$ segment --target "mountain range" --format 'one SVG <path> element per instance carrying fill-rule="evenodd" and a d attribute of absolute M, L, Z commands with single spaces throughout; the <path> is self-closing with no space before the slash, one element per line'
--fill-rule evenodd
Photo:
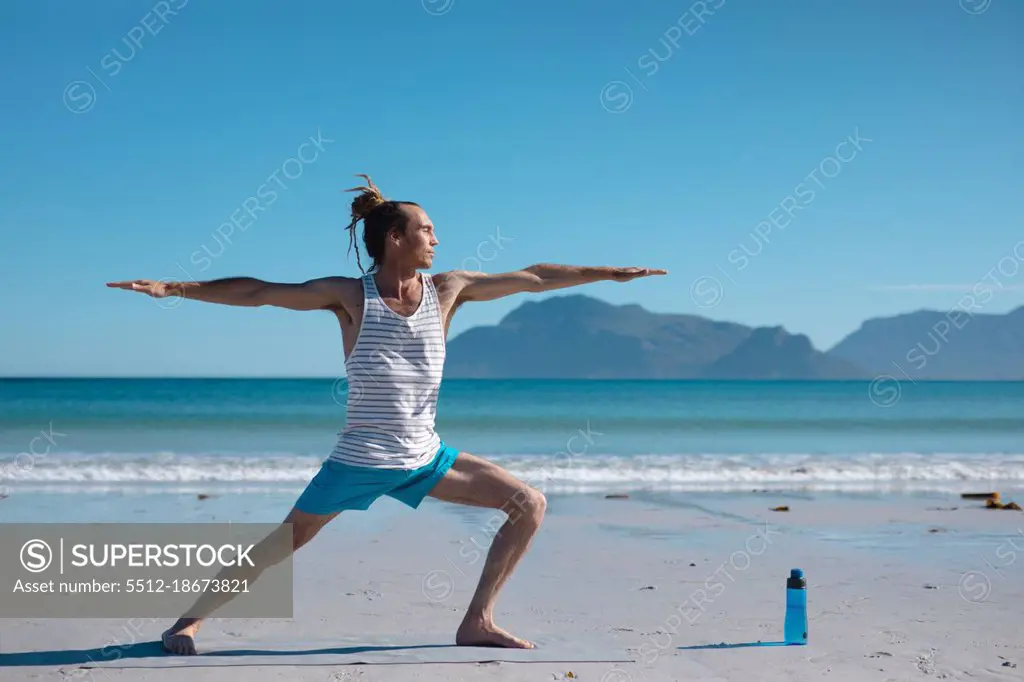
<path fill-rule="evenodd" d="M 448 342 L 446 377 L 460 378 L 717 379 L 775 379 L 782 380 L 869 379 L 882 374 L 928 380 L 1024 380 L 1024 306 L 1004 315 L 924 311 L 868 320 L 828 351 L 816 350 L 807 335 L 790 332 L 780 326 L 755 328 L 736 323 L 717 321 L 696 315 L 653 313 L 636 304 L 616 305 L 585 295 L 570 295 L 525 302 L 505 316 L 497 325 L 471 328 Z"/>

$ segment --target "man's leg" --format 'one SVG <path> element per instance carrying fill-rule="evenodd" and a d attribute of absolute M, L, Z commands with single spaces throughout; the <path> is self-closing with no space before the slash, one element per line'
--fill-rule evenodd
<path fill-rule="evenodd" d="M 242 568 L 236 567 L 224 568 L 217 578 L 245 579 L 252 583 L 267 568 L 281 562 L 308 542 L 330 521 L 340 512 L 322 515 L 306 513 L 293 508 L 282 523 L 292 523 L 292 541 L 291 551 L 283 553 L 273 550 L 278 544 L 265 541 L 256 545 L 250 555 L 254 566 Z M 204 615 L 200 617 L 181 618 L 169 629 L 162 634 L 163 647 L 170 653 L 185 655 L 193 655 L 197 654 L 194 638 L 205 616 L 232 599 L 235 593 L 227 592 L 205 592 L 197 602 L 193 610 Z"/>
<path fill-rule="evenodd" d="M 546 507 L 546 500 L 541 492 L 520 481 L 497 465 L 462 451 L 445 475 L 430 492 L 430 496 L 444 501 L 503 510 L 509 516 L 495 536 L 488 553 L 478 586 L 456 635 L 456 643 L 460 645 L 484 645 L 523 648 L 533 648 L 533 644 L 516 637 L 496 626 L 493 619 L 493 609 L 498 593 L 531 543 L 542 522 Z"/>

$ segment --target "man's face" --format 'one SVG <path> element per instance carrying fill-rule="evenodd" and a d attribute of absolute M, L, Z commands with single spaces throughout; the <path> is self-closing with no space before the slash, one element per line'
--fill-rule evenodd
<path fill-rule="evenodd" d="M 399 234 L 399 250 L 403 261 L 414 263 L 416 268 L 431 268 L 433 261 L 435 248 L 439 243 L 434 233 L 434 227 L 426 213 L 420 207 L 405 205 L 402 209 L 408 217 L 404 232 Z"/>

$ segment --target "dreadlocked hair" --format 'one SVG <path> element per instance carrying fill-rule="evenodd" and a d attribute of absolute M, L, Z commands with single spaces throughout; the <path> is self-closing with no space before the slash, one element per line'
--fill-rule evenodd
<path fill-rule="evenodd" d="M 373 268 L 379 268 L 384 256 L 386 237 L 391 228 L 404 228 L 406 217 L 400 208 L 405 205 L 418 206 L 415 202 L 389 200 L 383 196 L 367 174 L 356 174 L 366 180 L 367 186 L 356 187 L 344 191 L 361 193 L 352 201 L 351 208 L 352 221 L 346 229 L 350 232 L 350 243 L 348 253 L 355 247 L 358 267 L 365 274 L 359 254 L 359 250 L 356 240 L 356 226 L 361 219 L 364 223 L 363 240 L 367 253 L 373 260 Z"/>

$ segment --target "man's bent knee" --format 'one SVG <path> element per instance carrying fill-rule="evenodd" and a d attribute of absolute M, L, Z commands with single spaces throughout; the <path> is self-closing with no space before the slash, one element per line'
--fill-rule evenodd
<path fill-rule="evenodd" d="M 539 518 L 543 518 L 546 511 L 547 505 L 546 496 L 538 490 L 532 489 L 530 510 Z"/>
<path fill-rule="evenodd" d="M 531 487 L 526 487 L 517 491 L 504 508 L 510 520 L 515 521 L 526 519 L 538 524 L 543 518 L 547 504 L 546 499 L 543 493 Z"/>

